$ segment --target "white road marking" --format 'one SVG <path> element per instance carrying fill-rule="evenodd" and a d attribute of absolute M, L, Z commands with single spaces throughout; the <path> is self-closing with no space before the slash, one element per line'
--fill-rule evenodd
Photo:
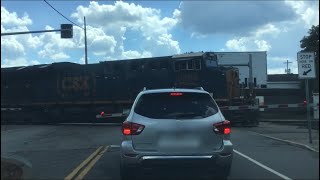
<path fill-rule="evenodd" d="M 120 148 L 120 145 L 110 145 L 110 148 Z"/>
<path fill-rule="evenodd" d="M 319 152 L 319 151 L 305 144 L 303 144 L 292 141 L 282 139 L 271 136 L 270 136 L 263 134 L 258 133 L 253 131 L 249 131 L 252 132 L 261 136 L 276 140 L 278 140 L 278 141 L 290 144 L 294 144 L 298 146 L 306 148 L 312 151 L 320 153 Z"/>
<path fill-rule="evenodd" d="M 272 173 L 286 180 L 292 180 L 292 179 L 272 169 L 253 159 L 243 154 L 236 150 L 233 150 L 235 153 L 243 157 L 259 166 Z"/>

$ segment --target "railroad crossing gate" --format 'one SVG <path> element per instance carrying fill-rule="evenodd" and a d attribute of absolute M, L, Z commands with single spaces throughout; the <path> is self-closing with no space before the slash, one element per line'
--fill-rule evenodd
<path fill-rule="evenodd" d="M 314 78 L 316 77 L 315 66 L 315 62 L 314 52 L 298 52 L 297 56 L 298 64 L 298 75 L 299 79 L 309 79 Z"/>

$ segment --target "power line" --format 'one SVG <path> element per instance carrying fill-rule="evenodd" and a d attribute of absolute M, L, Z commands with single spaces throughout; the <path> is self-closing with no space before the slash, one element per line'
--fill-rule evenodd
<path fill-rule="evenodd" d="M 73 24 L 83 29 L 85 28 L 83 28 L 77 24 L 70 20 L 56 9 L 50 4 L 45 0 L 43 1 L 46 3 L 54 10 L 59 14 L 65 18 L 67 20 Z"/>

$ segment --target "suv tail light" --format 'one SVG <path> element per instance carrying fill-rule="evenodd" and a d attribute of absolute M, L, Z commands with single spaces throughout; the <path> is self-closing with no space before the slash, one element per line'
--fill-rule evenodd
<path fill-rule="evenodd" d="M 140 134 L 143 130 L 145 126 L 140 124 L 130 122 L 126 121 L 124 121 L 122 125 L 122 133 L 125 135 L 136 135 Z"/>
<path fill-rule="evenodd" d="M 213 131 L 218 134 L 222 134 L 226 135 L 230 134 L 231 130 L 231 125 L 230 121 L 226 120 L 222 121 L 224 122 L 218 122 L 220 123 L 213 124 Z"/>

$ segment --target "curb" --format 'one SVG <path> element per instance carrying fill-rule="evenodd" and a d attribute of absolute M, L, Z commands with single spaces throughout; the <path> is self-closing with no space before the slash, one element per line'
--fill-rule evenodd
<path fill-rule="evenodd" d="M 319 153 L 319 151 L 307 145 L 291 141 L 278 138 L 262 134 L 252 131 L 250 131 L 261 136 L 269 138 L 275 140 L 286 143 L 290 145 L 296 146 L 299 147 L 315 152 Z"/>

